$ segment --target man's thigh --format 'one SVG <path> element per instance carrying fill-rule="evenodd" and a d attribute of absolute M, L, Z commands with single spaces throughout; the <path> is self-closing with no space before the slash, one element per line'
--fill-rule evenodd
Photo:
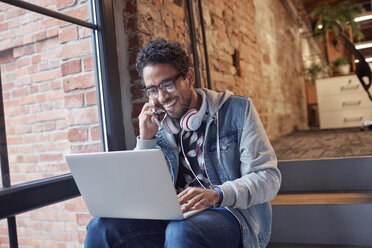
<path fill-rule="evenodd" d="M 224 208 L 209 208 L 187 219 L 180 221 L 171 221 L 168 225 L 166 231 L 166 240 L 165 246 L 168 247 L 239 247 L 241 242 L 241 234 L 239 221 L 236 218 L 231 212 Z"/>
<path fill-rule="evenodd" d="M 164 247 L 165 231 L 166 227 L 169 221 L 157 220 L 126 219 L 103 218 L 93 218 L 87 228 L 87 236 L 85 242 L 85 247 L 89 248 L 98 247 Z"/>

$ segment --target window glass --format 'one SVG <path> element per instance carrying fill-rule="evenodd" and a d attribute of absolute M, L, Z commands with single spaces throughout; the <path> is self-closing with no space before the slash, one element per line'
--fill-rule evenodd
<path fill-rule="evenodd" d="M 102 151 L 102 146 L 97 99 L 94 53 L 92 38 L 92 30 L 0 2 L 0 73 L 2 84 L 10 175 L 12 185 L 67 173 L 69 169 L 65 161 L 65 155 L 71 153 L 84 153 Z M 85 227 L 91 218 L 81 197 L 73 199 L 25 213 L 16 216 L 18 241 L 19 247 L 80 247 L 85 237 Z M 89 0 L 34 0 L 29 2 L 90 22 Z M 7 222 L 4 218 L 0 223 L 0 246 L 9 247 Z"/>
<path fill-rule="evenodd" d="M 66 154 L 102 151 L 98 110 L 97 103 L 92 36 L 92 30 L 15 7 L 4 3 L 0 3 L 0 64 L 9 160 L 10 176 L 12 185 L 70 172 L 64 158 Z M 89 1 L 53 1 L 32 1 L 37 4 L 58 11 L 62 2 L 66 4 L 62 12 L 78 12 L 82 9 L 87 9 L 89 15 Z M 77 14 L 87 20 L 85 15 Z"/>
<path fill-rule="evenodd" d="M 91 22 L 90 9 L 90 0 L 30 0 L 24 1 L 25 2 L 54 11 L 65 14 L 69 16 L 77 18 L 86 21 Z M 23 24 L 27 24 L 31 26 L 33 20 L 41 18 L 45 22 L 62 22 L 55 19 L 43 19 L 41 15 L 34 12 L 32 13 L 25 9 L 16 7 L 1 2 L 0 11 L 3 12 L 6 19 L 13 19 L 13 22 L 17 22 L 16 19 Z M 6 11 L 4 14 L 5 9 Z"/>

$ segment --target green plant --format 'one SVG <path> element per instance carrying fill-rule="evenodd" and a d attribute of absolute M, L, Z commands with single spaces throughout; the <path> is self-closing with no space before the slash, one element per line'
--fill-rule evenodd
<path fill-rule="evenodd" d="M 339 66 L 344 65 L 350 64 L 351 62 L 351 58 L 347 56 L 343 56 L 345 57 L 338 57 L 336 60 L 332 61 L 332 65 L 333 69 L 335 72 L 339 72 Z"/>
<path fill-rule="evenodd" d="M 338 34 L 338 30 L 333 24 L 336 19 L 340 21 L 344 25 L 350 24 L 352 28 L 354 41 L 359 41 L 365 38 L 358 23 L 354 22 L 354 19 L 365 11 L 365 9 L 359 5 L 353 5 L 348 1 L 343 1 L 333 5 L 328 4 L 315 8 L 311 11 L 309 15 L 312 20 L 315 24 L 313 32 L 315 38 L 322 40 L 324 43 L 325 37 L 325 33 L 327 29 L 332 29 L 337 36 Z"/>
<path fill-rule="evenodd" d="M 350 64 L 351 62 L 351 58 L 347 56 L 343 56 L 345 57 L 338 57 L 336 60 L 332 61 L 332 64 L 336 67 L 340 65 Z"/>
<path fill-rule="evenodd" d="M 324 67 L 321 65 L 313 62 L 310 66 L 309 68 L 306 68 L 307 76 L 308 79 L 306 80 L 313 82 L 311 83 L 315 83 L 315 81 L 318 76 L 318 74 L 322 72 Z M 310 81 L 309 79 L 310 77 Z"/>

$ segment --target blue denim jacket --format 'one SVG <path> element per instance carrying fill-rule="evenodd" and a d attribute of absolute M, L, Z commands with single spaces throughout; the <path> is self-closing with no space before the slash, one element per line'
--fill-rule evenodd
<path fill-rule="evenodd" d="M 201 89 L 206 93 L 208 105 L 208 114 L 203 151 L 207 174 L 212 184 L 219 185 L 223 192 L 223 199 L 221 206 L 226 207 L 237 217 L 241 225 L 242 233 L 242 247 L 266 247 L 269 241 L 271 232 L 272 210 L 269 202 L 275 197 L 280 187 L 281 175 L 277 167 L 277 162 L 275 154 L 270 144 L 258 115 L 251 101 L 247 97 L 233 95 L 230 91 L 219 93 L 205 89 Z M 174 184 L 177 178 L 179 166 L 179 155 L 174 135 L 161 128 L 158 132 L 154 140 L 146 141 L 137 139 L 137 149 L 158 148 L 162 150 L 167 160 Z"/>

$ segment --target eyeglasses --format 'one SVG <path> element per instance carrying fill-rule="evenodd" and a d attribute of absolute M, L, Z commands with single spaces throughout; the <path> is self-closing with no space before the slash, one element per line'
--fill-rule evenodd
<path fill-rule="evenodd" d="M 178 79 L 184 72 L 186 70 L 184 70 L 182 71 L 176 75 L 174 79 L 166 79 L 161 82 L 158 86 L 152 86 L 142 89 L 143 94 L 149 98 L 154 98 L 152 99 L 158 98 L 159 94 L 159 89 L 162 91 L 166 91 L 169 93 L 171 93 L 175 91 L 176 89 L 175 83 Z"/>

